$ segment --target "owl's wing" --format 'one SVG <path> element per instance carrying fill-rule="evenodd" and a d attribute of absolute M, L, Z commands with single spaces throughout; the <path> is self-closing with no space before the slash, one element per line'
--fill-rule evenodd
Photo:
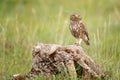
<path fill-rule="evenodd" d="M 85 43 L 89 45 L 90 43 L 89 42 L 89 38 L 87 30 L 83 23 L 81 23 L 80 26 L 84 36 L 83 39 L 85 42 Z"/>

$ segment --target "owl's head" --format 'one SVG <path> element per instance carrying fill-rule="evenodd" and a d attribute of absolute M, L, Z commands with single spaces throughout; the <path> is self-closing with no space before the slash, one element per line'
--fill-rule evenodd
<path fill-rule="evenodd" d="M 70 20 L 74 21 L 78 21 L 82 19 L 81 15 L 77 13 L 73 13 L 75 14 L 70 15 Z"/>

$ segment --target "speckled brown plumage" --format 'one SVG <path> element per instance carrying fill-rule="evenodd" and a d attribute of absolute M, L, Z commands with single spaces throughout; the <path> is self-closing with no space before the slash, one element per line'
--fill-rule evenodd
<path fill-rule="evenodd" d="M 80 40 L 81 39 L 88 45 L 90 45 L 88 33 L 86 28 L 82 22 L 82 19 L 80 15 L 75 13 L 76 14 L 72 14 L 70 17 L 70 27 L 69 27 L 72 34 L 76 39 Z"/>

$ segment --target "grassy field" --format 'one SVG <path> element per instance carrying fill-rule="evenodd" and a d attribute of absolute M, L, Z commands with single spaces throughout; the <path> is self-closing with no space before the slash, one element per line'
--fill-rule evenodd
<path fill-rule="evenodd" d="M 31 50 L 34 45 L 39 42 L 50 43 L 54 43 L 64 45 L 72 44 L 76 41 L 74 37 L 71 34 L 69 30 L 69 17 L 71 13 L 77 12 L 81 14 L 83 18 L 83 21 L 87 28 L 89 33 L 90 38 L 90 42 L 91 44 L 89 50 L 87 47 L 84 42 L 82 45 L 86 53 L 87 54 L 95 60 L 95 62 L 106 70 L 110 72 L 111 76 L 107 79 L 105 80 L 120 80 L 120 1 L 118 0 L 0 0 L 0 80 L 9 80 L 11 75 L 13 74 L 20 73 L 24 74 L 28 72 L 29 71 L 31 67 L 32 59 Z"/>

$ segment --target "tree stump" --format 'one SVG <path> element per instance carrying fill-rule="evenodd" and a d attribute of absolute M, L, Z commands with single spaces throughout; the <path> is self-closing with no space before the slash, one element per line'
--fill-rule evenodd
<path fill-rule="evenodd" d="M 29 72 L 23 76 L 19 74 L 20 75 L 13 76 L 13 80 L 21 80 L 20 77 L 22 77 L 22 80 L 27 80 L 28 79 L 33 80 L 37 77 L 40 76 L 44 76 L 47 78 L 45 79 L 50 79 L 51 76 L 54 75 L 60 74 L 63 70 L 63 67 L 65 70 L 66 68 L 69 73 L 71 80 L 77 80 L 77 76 L 81 74 L 77 74 L 76 71 L 74 63 L 76 62 L 78 64 L 83 68 L 82 75 L 83 80 L 91 80 L 91 76 L 95 78 L 96 78 L 100 79 L 101 77 L 101 76 L 105 75 L 103 70 L 97 66 L 93 60 L 88 56 L 85 53 L 83 49 L 80 45 L 75 44 L 73 45 L 63 46 L 55 44 L 49 44 L 40 43 L 36 44 L 33 48 L 32 53 L 33 59 L 32 63 L 32 67 L 30 71 L 31 72 Z M 24 79 L 23 78 L 24 76 Z"/>

